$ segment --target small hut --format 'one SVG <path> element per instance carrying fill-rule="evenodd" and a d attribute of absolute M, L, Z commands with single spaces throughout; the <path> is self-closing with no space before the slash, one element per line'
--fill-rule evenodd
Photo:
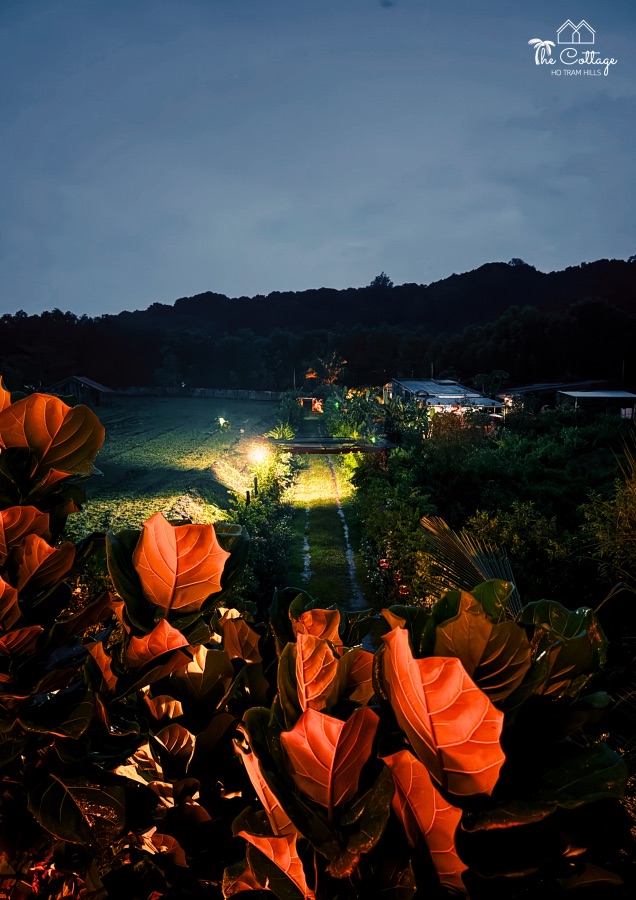
<path fill-rule="evenodd" d="M 49 393 L 64 396 L 74 396 L 78 402 L 93 407 L 110 405 L 114 393 L 112 389 L 83 376 L 69 376 L 47 389 Z"/>

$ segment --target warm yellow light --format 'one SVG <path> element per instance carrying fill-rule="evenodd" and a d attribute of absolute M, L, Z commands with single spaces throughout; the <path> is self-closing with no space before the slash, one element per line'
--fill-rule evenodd
<path fill-rule="evenodd" d="M 250 450 L 250 460 L 254 463 L 260 464 L 265 462 L 269 456 L 268 451 L 266 447 L 257 445 Z"/>

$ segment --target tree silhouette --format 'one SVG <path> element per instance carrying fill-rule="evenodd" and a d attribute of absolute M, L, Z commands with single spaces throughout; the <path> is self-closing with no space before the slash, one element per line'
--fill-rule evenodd
<path fill-rule="evenodd" d="M 379 288 L 391 288 L 394 286 L 392 281 L 386 273 L 383 270 L 379 275 L 375 276 L 375 277 L 370 284 L 370 287 Z"/>

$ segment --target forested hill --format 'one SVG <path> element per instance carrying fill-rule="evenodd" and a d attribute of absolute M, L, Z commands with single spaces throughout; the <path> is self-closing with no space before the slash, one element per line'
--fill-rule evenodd
<path fill-rule="evenodd" d="M 582 299 L 603 299 L 615 306 L 627 310 L 636 310 L 636 264 L 618 260 L 599 260 L 557 272 L 543 273 L 526 264 L 488 263 L 471 272 L 456 274 L 429 285 L 406 284 L 392 287 L 372 286 L 339 290 L 323 288 L 298 292 L 274 292 L 266 296 L 229 298 L 224 295 L 210 292 L 176 300 L 173 305 L 154 303 L 147 310 L 121 313 L 117 318 L 133 327 L 183 329 L 213 327 L 218 330 L 231 332 L 247 327 L 261 335 L 277 327 L 293 331 L 358 324 L 423 325 L 431 333 L 460 331 L 468 325 L 495 320 L 510 306 L 531 305 L 543 311 L 561 310 Z"/>
<path fill-rule="evenodd" d="M 82 375 L 114 388 L 130 386 L 265 388 L 280 390 L 302 384 L 305 373 L 312 369 L 323 379 L 331 360 L 341 369 L 340 376 L 349 386 L 381 384 L 394 376 L 418 377 L 450 370 L 463 381 L 498 368 L 510 372 L 510 383 L 581 379 L 620 379 L 617 386 L 636 387 L 636 262 L 601 260 L 546 275 L 527 265 L 494 263 L 426 286 L 410 285 L 392 286 L 386 276 L 368 287 L 343 290 L 322 289 L 233 299 L 212 292 L 178 300 L 173 305 L 153 304 L 148 310 L 89 318 L 54 310 L 31 316 L 22 311 L 0 317 L 0 374 L 12 389 L 46 388 L 69 375 Z"/>

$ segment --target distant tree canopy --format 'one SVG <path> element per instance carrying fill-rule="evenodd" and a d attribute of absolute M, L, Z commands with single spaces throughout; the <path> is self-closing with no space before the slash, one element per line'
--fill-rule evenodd
<path fill-rule="evenodd" d="M 210 293 L 181 299 L 170 305 L 154 304 L 146 311 L 90 318 L 56 310 L 32 316 L 23 312 L 0 316 L 0 372 L 12 389 L 45 388 L 69 375 L 84 375 L 113 388 L 137 385 L 287 389 L 312 366 L 324 381 L 330 380 L 330 361 L 338 362 L 336 379 L 352 386 L 385 384 L 391 377 L 424 377 L 450 371 L 460 381 L 498 370 L 509 373 L 508 384 L 582 378 L 620 378 L 624 363 L 624 387 L 636 387 L 636 333 L 634 267 L 625 261 L 600 261 L 545 275 L 526 265 L 493 264 L 429 285 L 393 285 L 384 271 L 368 287 L 338 291 L 327 289 L 236 299 Z"/>

